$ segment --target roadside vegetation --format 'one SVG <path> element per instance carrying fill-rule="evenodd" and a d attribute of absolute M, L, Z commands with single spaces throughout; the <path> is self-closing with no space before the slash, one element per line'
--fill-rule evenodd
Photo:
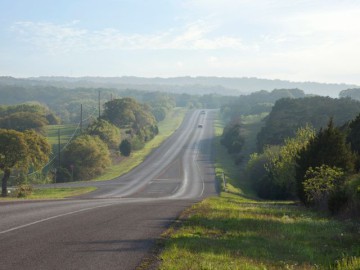
<path fill-rule="evenodd" d="M 106 169 L 105 173 L 100 176 L 93 179 L 97 181 L 110 180 L 114 178 L 124 174 L 130 171 L 144 161 L 146 157 L 164 141 L 175 132 L 180 125 L 184 117 L 187 110 L 182 108 L 175 108 L 163 121 L 158 123 L 159 130 L 159 134 L 153 139 L 149 142 L 145 143 L 144 148 L 139 151 L 132 152 L 131 156 L 126 157 L 126 156 L 122 158 L 121 162 L 114 164 Z"/>
<path fill-rule="evenodd" d="M 93 191 L 97 189 L 94 187 L 87 187 L 65 188 L 34 188 L 30 185 L 21 185 L 12 190 L 6 198 L 0 198 L 0 200 L 9 200 L 7 199 L 14 200 L 35 200 L 56 199 L 63 199 L 71 197 L 79 196 Z"/>
<path fill-rule="evenodd" d="M 96 180 L 108 180 L 120 176 L 140 164 L 153 149 L 157 147 L 178 128 L 188 108 L 212 107 L 216 107 L 229 98 L 212 95 L 199 96 L 184 94 L 172 94 L 132 90 L 96 89 L 75 89 L 71 92 L 66 89 L 41 87 L 37 89 L 31 87 L 23 86 L 15 90 L 18 95 L 21 91 L 26 92 L 25 99 L 30 99 L 27 103 L 8 105 L 0 105 L 0 176 L 2 180 L 2 197 L 8 196 L 7 186 L 15 187 L 64 182 Z M 9 91 L 9 96 L 13 94 L 8 86 L 1 91 Z M 125 97 L 117 98 L 118 93 L 124 93 Z"/>
<path fill-rule="evenodd" d="M 215 168 L 218 181 L 222 181 L 223 171 L 228 182 L 219 197 L 209 198 L 186 210 L 175 225 L 170 228 L 163 236 L 163 249 L 159 256 L 159 269 L 345 269 L 360 269 L 360 227 L 359 214 L 360 177 L 352 171 L 358 160 L 355 148 L 350 149 L 347 141 L 356 140 L 358 118 L 342 123 L 342 129 L 335 127 L 329 116 L 327 125 L 318 131 L 305 125 L 279 145 L 265 147 L 263 152 L 258 152 L 256 135 L 269 120 L 259 122 L 259 117 L 248 115 L 237 115 L 237 119 L 231 118 L 228 127 L 222 131 L 224 113 L 216 123 L 216 161 Z M 229 151 L 229 141 L 221 146 L 221 141 L 229 130 L 235 142 L 242 142 L 239 152 Z M 304 174 L 293 164 L 297 163 L 307 167 Z M 260 192 L 254 187 L 269 184 Z M 351 107 L 343 109 L 342 113 L 346 113 Z M 357 143 L 351 143 L 353 148 Z M 323 164 L 315 162 L 322 160 Z M 298 191 L 303 191 L 304 197 Z"/>

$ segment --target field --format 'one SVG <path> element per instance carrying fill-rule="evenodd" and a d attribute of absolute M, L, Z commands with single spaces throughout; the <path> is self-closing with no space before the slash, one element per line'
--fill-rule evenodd
<path fill-rule="evenodd" d="M 58 132 L 60 129 L 60 144 L 62 148 L 71 138 L 77 127 L 78 126 L 73 124 L 69 124 L 67 125 L 50 125 L 46 127 L 45 132 L 46 130 L 46 135 L 49 142 L 52 146 L 52 148 L 57 150 L 58 144 Z"/>
<path fill-rule="evenodd" d="M 265 201 L 257 199 L 252 192 L 248 182 L 217 139 L 215 143 L 217 156 L 216 161 L 216 170 L 218 177 L 223 170 L 227 176 L 227 192 L 222 192 L 220 196 L 209 198 L 186 210 L 177 222 L 164 234 L 159 246 L 162 251 L 157 260 L 161 262 L 159 269 L 311 269 L 360 269 L 360 225 L 354 222 L 336 220 L 304 208 L 293 201 Z M 248 121 L 248 137 L 252 137 L 256 129 L 256 121 Z M 216 122 L 217 136 L 221 134 L 221 122 Z M 255 147 L 248 144 L 249 149 Z M 252 139 L 246 142 L 251 143 Z"/>

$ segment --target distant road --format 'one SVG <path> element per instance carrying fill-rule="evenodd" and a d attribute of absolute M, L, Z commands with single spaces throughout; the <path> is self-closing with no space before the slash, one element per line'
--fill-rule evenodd
<path fill-rule="evenodd" d="M 97 191 L 75 198 L 57 201 L 0 202 L 0 269 L 135 269 L 160 235 L 178 216 L 185 208 L 207 196 L 217 194 L 212 158 L 213 121 L 216 112 L 208 110 L 204 113 L 199 110 L 187 114 L 180 128 L 157 149 L 140 165 L 126 175 L 109 181 L 97 182 L 84 182 L 65 184 L 57 184 L 57 186 L 97 186 Z"/>

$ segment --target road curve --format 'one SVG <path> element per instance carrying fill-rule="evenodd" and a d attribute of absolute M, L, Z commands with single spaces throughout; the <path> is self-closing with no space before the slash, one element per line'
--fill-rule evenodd
<path fill-rule="evenodd" d="M 216 112 L 196 110 L 187 114 L 179 129 L 147 158 L 144 162 L 126 175 L 109 181 L 99 182 L 85 182 L 65 184 L 57 184 L 57 186 L 97 186 L 97 191 L 75 198 L 58 201 L 0 202 L 0 251 L 2 255 L 0 259 L 0 269 L 134 269 L 141 261 L 164 229 L 187 207 L 205 197 L 217 193 L 212 158 L 213 119 Z"/>

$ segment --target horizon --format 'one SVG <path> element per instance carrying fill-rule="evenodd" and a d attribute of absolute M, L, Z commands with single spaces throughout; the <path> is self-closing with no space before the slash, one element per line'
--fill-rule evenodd
<path fill-rule="evenodd" d="M 28 79 L 54 78 L 78 79 L 87 78 L 112 79 L 119 78 L 119 79 L 124 78 L 130 78 L 153 79 L 169 79 L 188 78 L 192 79 L 201 78 L 205 78 L 228 79 L 252 79 L 261 80 L 278 81 L 292 83 L 297 84 L 295 83 L 304 84 L 313 84 L 344 85 L 360 87 L 360 84 L 349 83 L 345 82 L 336 82 L 314 81 L 299 81 L 289 80 L 277 78 L 272 79 L 272 78 L 255 77 L 237 76 L 239 77 L 218 76 L 196 75 L 172 76 L 168 77 L 154 76 L 148 76 L 150 77 L 144 76 L 130 75 L 108 76 L 91 76 L 87 75 L 81 76 L 54 75 L 44 75 L 24 77 L 18 77 L 10 75 L 5 75 L 7 76 L 0 75 L 0 78 L 4 78 L 23 79 L 27 80 Z"/>

